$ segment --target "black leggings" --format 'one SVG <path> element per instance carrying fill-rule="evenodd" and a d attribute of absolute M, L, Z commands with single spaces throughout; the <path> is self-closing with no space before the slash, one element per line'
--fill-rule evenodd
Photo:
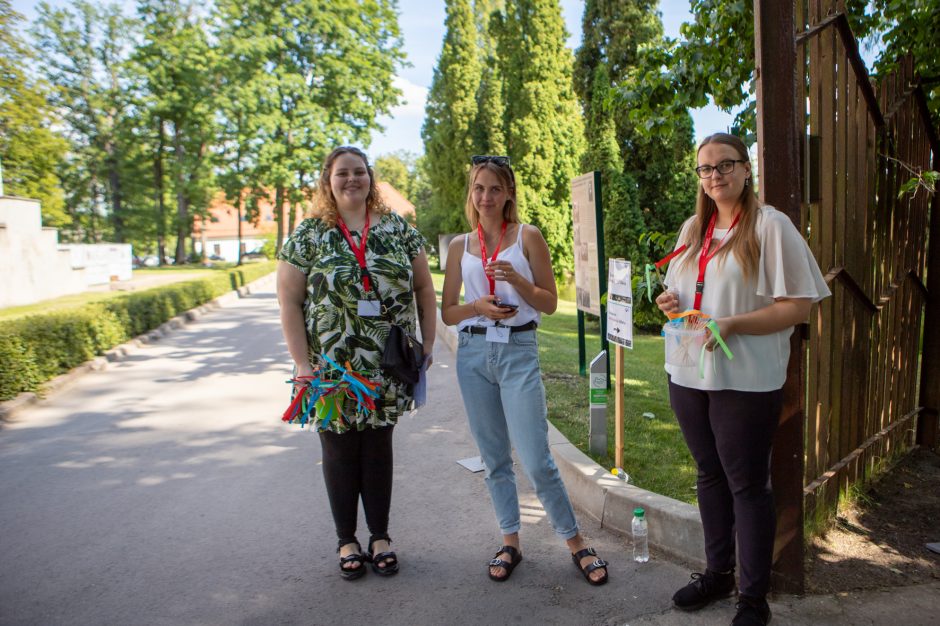
<path fill-rule="evenodd" d="M 356 541 L 358 503 L 361 496 L 367 524 L 372 536 L 386 536 L 387 532 L 391 499 L 393 460 L 392 442 L 393 426 L 361 430 L 350 430 L 342 434 L 326 431 L 320 432 L 323 472 L 335 526 L 340 545 Z"/>
<path fill-rule="evenodd" d="M 739 591 L 744 595 L 764 597 L 769 589 L 775 531 L 775 507 L 770 481 L 770 466 L 772 442 L 782 406 L 782 390 L 766 392 L 748 392 L 731 390 L 703 391 L 676 385 L 670 381 L 669 386 L 671 404 L 687 444 L 698 468 L 697 493 L 704 532 L 707 568 L 717 572 L 727 571 L 735 566 L 735 539 L 737 544 L 740 573 Z"/>

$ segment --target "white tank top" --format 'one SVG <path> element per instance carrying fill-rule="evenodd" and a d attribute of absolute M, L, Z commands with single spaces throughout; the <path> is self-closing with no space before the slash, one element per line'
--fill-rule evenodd
<path fill-rule="evenodd" d="M 465 302 L 470 302 L 489 294 L 489 284 L 483 269 L 481 258 L 470 253 L 468 249 L 469 236 L 467 232 L 461 264 L 462 277 L 464 286 Z M 540 313 L 524 300 L 510 284 L 504 281 L 496 281 L 495 294 L 501 301 L 519 305 L 516 315 L 501 321 L 502 326 L 520 326 L 531 321 L 540 322 Z M 500 250 L 496 259 L 510 262 L 516 272 L 531 282 L 534 282 L 533 274 L 528 260 L 524 255 L 522 241 L 523 224 L 519 224 L 517 240 L 511 245 Z M 468 318 L 458 323 L 458 330 L 468 326 L 495 326 L 495 321 L 481 315 Z"/>

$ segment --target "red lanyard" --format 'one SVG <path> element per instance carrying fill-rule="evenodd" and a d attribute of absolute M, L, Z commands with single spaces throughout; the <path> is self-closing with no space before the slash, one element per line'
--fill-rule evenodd
<path fill-rule="evenodd" d="M 371 288 L 366 261 L 366 248 L 369 226 L 370 228 L 370 217 L 367 209 L 364 223 L 360 246 L 357 248 L 353 241 L 350 231 L 342 219 L 338 218 L 337 223 L 352 252 L 353 252 L 362 271 L 362 285 L 365 292 L 369 292 Z"/>
<path fill-rule="evenodd" d="M 707 265 L 710 261 L 720 249 L 725 239 L 731 232 L 739 220 L 741 213 L 739 212 L 734 218 L 730 226 L 725 234 L 719 242 L 718 246 L 712 254 L 708 255 L 711 245 L 717 217 L 717 212 L 714 212 L 710 220 L 706 232 L 699 259 L 699 271 L 695 291 L 693 310 L 701 310 L 701 303 L 704 286 L 705 274 Z M 656 269 L 660 269 L 664 265 L 687 249 L 687 245 L 684 244 L 678 248 L 655 264 Z"/>
<path fill-rule="evenodd" d="M 507 227 L 507 223 L 503 220 L 500 236 L 495 250 L 491 258 L 487 260 L 487 252 L 483 227 L 479 223 L 477 229 L 481 252 L 481 257 L 484 273 L 489 262 L 495 261 L 500 250 L 501 246 Z M 495 295 L 495 278 L 486 275 L 489 285 L 490 295 Z"/>
<path fill-rule="evenodd" d="M 725 239 L 731 232 L 737 223 L 740 217 L 740 212 L 734 218 L 728 230 L 719 242 L 714 252 L 710 256 L 708 253 L 711 246 L 717 215 L 717 210 L 712 216 L 705 234 L 705 238 L 703 242 L 698 264 L 699 268 L 698 278 L 696 284 L 695 296 L 693 308 L 696 310 L 701 310 L 701 303 L 704 286 L 706 268 L 711 259 L 715 256 L 720 249 Z"/>

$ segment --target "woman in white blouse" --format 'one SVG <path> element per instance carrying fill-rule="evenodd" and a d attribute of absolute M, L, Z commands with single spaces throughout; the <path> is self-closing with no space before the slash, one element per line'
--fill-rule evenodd
<path fill-rule="evenodd" d="M 715 320 L 720 335 L 732 353 L 733 359 L 714 349 L 718 338 L 710 334 L 706 346 L 711 353 L 701 368 L 667 365 L 671 404 L 698 469 L 697 492 L 705 537 L 707 571 L 692 574 L 692 580 L 672 597 L 676 608 L 694 611 L 734 592 L 736 557 L 740 564 L 739 599 L 733 625 L 766 624 L 771 616 L 765 597 L 769 589 L 776 518 L 770 480 L 771 447 L 782 404 L 782 392 L 789 355 L 789 338 L 795 324 L 806 321 L 812 304 L 831 294 L 803 237 L 786 215 L 768 206 L 760 206 L 752 187 L 751 166 L 745 144 L 736 136 L 720 133 L 709 136 L 699 145 L 696 171 L 701 179 L 695 213 L 682 225 L 676 252 L 664 281 L 668 289 L 655 300 L 661 310 L 668 314 L 696 308 Z"/>

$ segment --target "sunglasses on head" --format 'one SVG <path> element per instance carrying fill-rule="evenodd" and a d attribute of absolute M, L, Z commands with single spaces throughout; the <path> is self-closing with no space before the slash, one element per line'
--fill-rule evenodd
<path fill-rule="evenodd" d="M 475 155 L 471 157 L 471 163 L 473 166 L 485 163 L 492 163 L 495 165 L 502 167 L 510 167 L 510 158 L 507 156 L 483 155 Z"/>

